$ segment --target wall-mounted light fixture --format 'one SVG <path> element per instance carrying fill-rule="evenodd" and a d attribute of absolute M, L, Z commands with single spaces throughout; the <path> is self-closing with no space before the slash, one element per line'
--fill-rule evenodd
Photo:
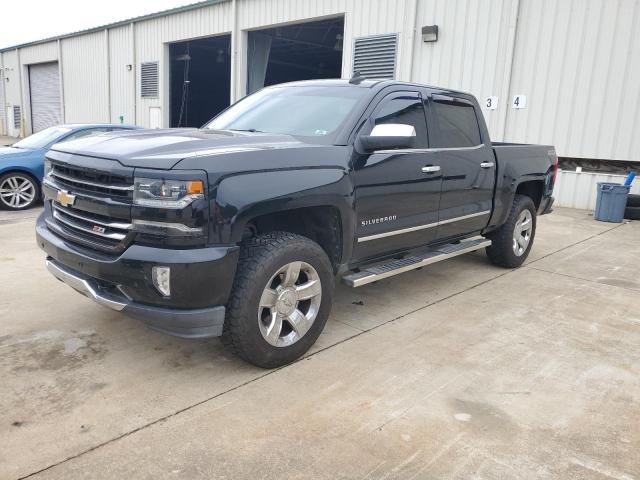
<path fill-rule="evenodd" d="M 438 26 L 436 25 L 431 25 L 429 26 L 423 26 L 422 29 L 422 38 L 423 42 L 436 42 L 438 39 Z"/>
<path fill-rule="evenodd" d="M 132 69 L 132 64 L 127 64 L 126 67 L 127 71 L 131 71 Z"/>

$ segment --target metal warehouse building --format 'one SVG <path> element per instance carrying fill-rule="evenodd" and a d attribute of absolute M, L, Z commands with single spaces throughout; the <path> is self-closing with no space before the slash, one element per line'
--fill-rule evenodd
<path fill-rule="evenodd" d="M 151 127 L 199 126 L 234 101 L 263 86 L 298 79 L 350 77 L 355 69 L 370 78 L 393 78 L 469 91 L 479 97 L 494 140 L 554 144 L 562 158 L 600 160 L 600 166 L 626 168 L 612 161 L 640 161 L 640 0 L 212 0 L 63 36 L 0 50 L 0 134 L 25 135 L 61 122 L 126 122 Z"/>

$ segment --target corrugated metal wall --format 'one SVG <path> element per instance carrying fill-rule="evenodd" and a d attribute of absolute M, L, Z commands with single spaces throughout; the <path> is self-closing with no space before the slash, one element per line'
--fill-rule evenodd
<path fill-rule="evenodd" d="M 5 82 L 5 104 L 4 109 L 6 114 L 8 108 L 14 105 L 22 105 L 21 94 L 21 70 L 19 66 L 18 51 L 15 49 L 2 53 L 3 59 Z M 10 114 L 7 118 L 7 134 L 11 134 L 12 129 L 8 124 L 13 120 Z"/>
<path fill-rule="evenodd" d="M 499 109 L 484 112 L 492 135 L 495 140 L 555 144 L 560 156 L 625 160 L 640 160 L 640 54 L 640 0 L 239 0 L 227 1 L 172 15 L 139 21 L 134 24 L 61 39 L 60 46 L 54 41 L 1 53 L 9 81 L 5 83 L 7 104 L 21 104 L 28 120 L 28 80 L 25 73 L 27 64 L 58 60 L 62 68 L 65 122 L 118 121 L 121 114 L 127 121 L 149 126 L 149 108 L 161 107 L 164 125 L 168 125 L 168 43 L 235 31 L 232 98 L 240 98 L 246 90 L 246 38 L 248 30 L 341 15 L 345 18 L 343 77 L 351 75 L 353 43 L 356 37 L 374 34 L 395 33 L 399 35 L 397 78 L 469 91 L 479 97 L 499 96 Z M 160 61 L 160 96 L 155 99 L 141 99 L 139 89 L 140 62 Z M 422 43 L 420 28 L 425 25 L 439 25 L 439 40 L 434 43 Z M 527 95 L 527 107 L 518 111 L 511 108 L 511 98 L 516 94 Z"/>
<path fill-rule="evenodd" d="M 520 110 L 508 109 L 505 137 L 512 141 L 556 144 L 559 155 L 569 157 L 626 160 L 640 160 L 640 2 L 636 0 L 521 0 L 515 55 L 511 81 L 511 94 L 527 94 L 527 108 Z"/>
<path fill-rule="evenodd" d="M 494 0 L 489 2 L 481 0 L 434 0 L 419 2 L 416 26 L 418 31 L 414 39 L 413 70 L 409 79 L 416 82 L 462 90 L 473 94 L 480 99 L 489 96 L 499 96 L 498 110 L 485 110 L 484 113 L 492 138 L 501 139 L 508 105 L 506 98 L 508 94 L 510 70 L 517 14 L 517 0 Z M 437 42 L 423 43 L 419 28 L 426 25 L 439 25 L 439 37 Z"/>
<path fill-rule="evenodd" d="M 124 123 L 135 124 L 136 75 L 135 58 L 133 47 L 133 27 L 130 25 L 109 30 L 109 40 L 110 101 L 111 105 L 110 112 L 110 122 L 119 123 L 122 115 Z"/>
<path fill-rule="evenodd" d="M 0 135 L 7 135 L 6 114 L 5 90 L 5 85 L 6 81 L 4 77 L 4 69 L 3 60 L 0 54 Z"/>
<path fill-rule="evenodd" d="M 568 171 L 560 170 L 554 190 L 555 201 L 555 205 L 565 207 L 590 210 L 595 208 L 598 182 L 609 182 L 623 184 L 626 176 L 620 175 L 609 175 L 605 174 Z M 631 193 L 640 194 L 640 182 L 635 181 L 632 186 Z"/>
<path fill-rule="evenodd" d="M 65 122 L 74 123 L 108 122 L 110 118 L 109 113 L 109 85 L 107 43 L 107 37 L 104 31 L 69 38 L 62 41 L 62 57 L 63 85 L 65 96 Z"/>

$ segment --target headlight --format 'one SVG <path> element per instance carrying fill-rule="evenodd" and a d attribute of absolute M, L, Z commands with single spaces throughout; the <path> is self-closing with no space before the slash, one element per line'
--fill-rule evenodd
<path fill-rule="evenodd" d="M 45 159 L 44 164 L 44 176 L 45 178 L 49 177 L 50 173 L 52 172 L 53 168 L 51 161 L 47 159 Z"/>
<path fill-rule="evenodd" d="M 135 178 L 134 200 L 134 204 L 140 206 L 160 208 L 179 209 L 184 208 L 195 200 L 204 198 L 204 183 L 200 180 L 188 181 L 159 179 Z"/>

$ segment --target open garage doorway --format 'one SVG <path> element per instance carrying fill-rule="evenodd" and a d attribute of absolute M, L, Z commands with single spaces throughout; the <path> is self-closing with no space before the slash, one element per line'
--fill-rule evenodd
<path fill-rule="evenodd" d="M 265 86 L 292 81 L 325 78 L 341 78 L 344 30 L 344 17 L 301 23 L 248 32 L 247 65 L 247 92 L 252 93 Z"/>
<path fill-rule="evenodd" d="M 169 44 L 170 64 L 170 121 L 171 127 L 200 127 L 218 113 L 230 105 L 231 64 L 230 57 L 231 35 L 224 35 Z"/>

